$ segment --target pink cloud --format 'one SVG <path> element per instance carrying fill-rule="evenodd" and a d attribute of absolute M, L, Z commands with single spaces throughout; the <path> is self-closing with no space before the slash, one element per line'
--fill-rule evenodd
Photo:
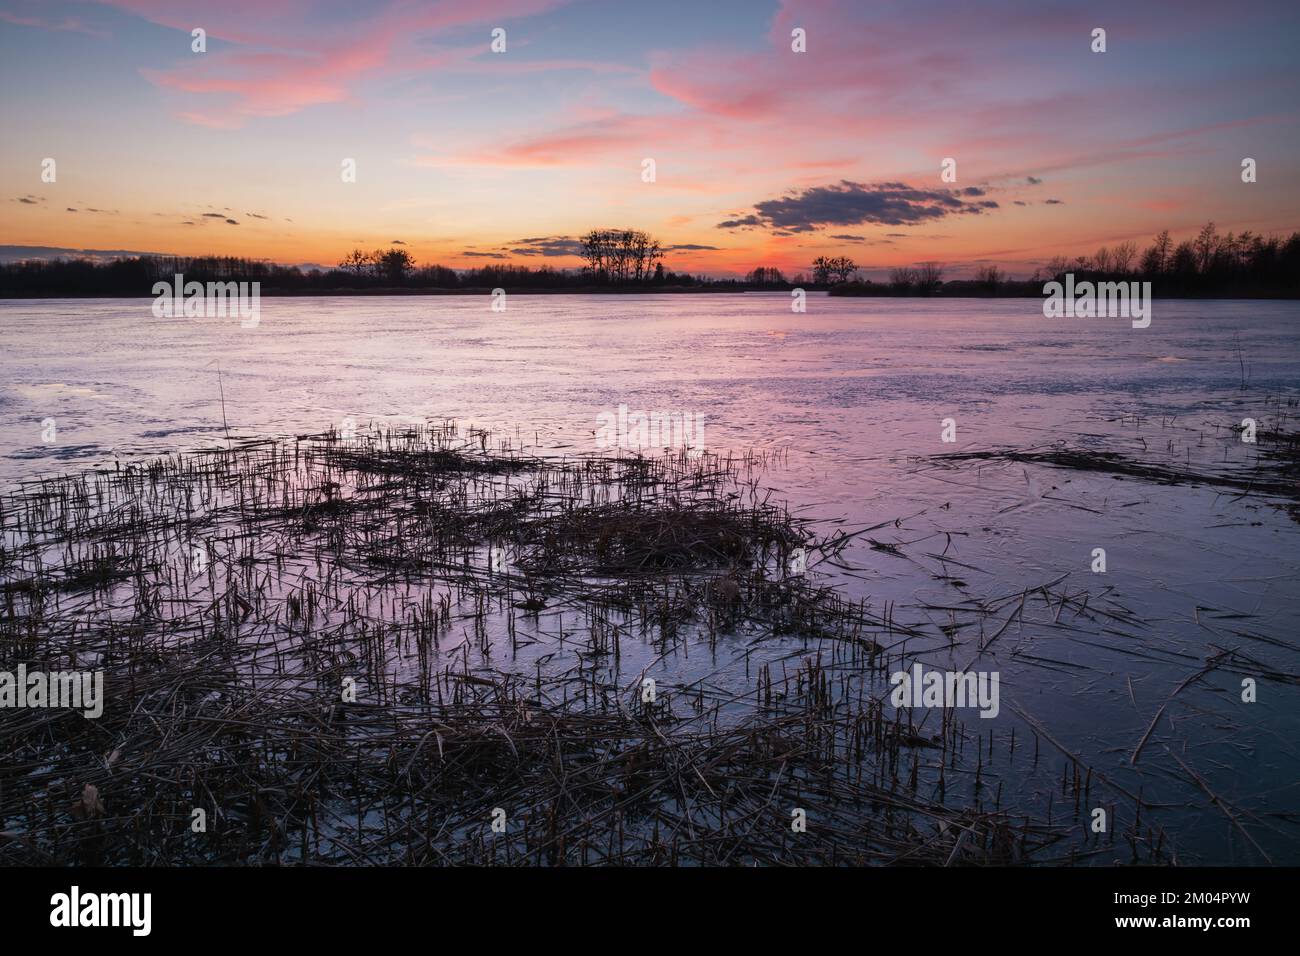
<path fill-rule="evenodd" d="M 483 50 L 445 52 L 436 56 L 418 51 L 415 40 L 426 41 L 445 31 L 477 24 L 492 25 L 550 10 L 565 0 L 482 0 L 473 4 L 425 5 L 391 1 L 358 11 L 358 21 L 340 26 L 336 19 L 318 23 L 313 16 L 323 5 L 302 0 L 228 0 L 218 7 L 207 0 L 98 0 L 158 24 L 187 32 L 201 26 L 211 39 L 234 43 L 237 48 L 210 50 L 198 61 L 191 59 L 171 69 L 141 71 L 146 78 L 163 88 L 208 102 L 201 109 L 183 109 L 179 115 L 188 121 L 227 128 L 240 125 L 248 118 L 282 116 L 313 106 L 352 100 L 362 80 L 462 62 Z"/>
<path fill-rule="evenodd" d="M 100 30 L 90 26 L 80 19 L 75 17 L 64 17 L 57 22 L 39 17 L 25 17 L 4 11 L 0 11 L 0 20 L 17 25 L 57 31 L 81 33 L 101 39 L 108 39 L 112 37 L 108 31 Z"/>

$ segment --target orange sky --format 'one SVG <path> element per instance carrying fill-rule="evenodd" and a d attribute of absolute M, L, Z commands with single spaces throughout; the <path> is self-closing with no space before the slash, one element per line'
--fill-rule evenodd
<path fill-rule="evenodd" d="M 819 255 L 847 255 L 873 272 L 923 260 L 945 261 L 954 275 L 991 260 L 1025 275 L 1046 258 L 1128 240 L 1144 243 L 1163 227 L 1181 237 L 1213 218 L 1221 231 L 1288 232 L 1299 227 L 1294 4 L 1093 4 L 1086 10 L 1043 4 L 861 3 L 592 3 L 526 0 L 454 4 L 124 0 L 74 3 L 0 0 L 0 62 L 8 100 L 1 154 L 0 250 L 13 259 L 26 247 L 233 255 L 333 266 L 349 249 L 404 243 L 418 261 L 462 268 L 494 261 L 573 268 L 572 240 L 593 226 L 645 228 L 669 247 L 668 267 L 723 276 L 773 264 L 793 275 Z M 1241 161 L 1258 163 L 1258 182 L 1242 183 Z M 1107 30 L 1106 52 L 1091 50 L 1096 26 Z M 191 50 L 195 26 L 206 30 L 206 52 Z M 356 160 L 356 182 L 342 181 L 343 160 Z M 42 181 L 45 158 L 55 158 L 57 179 Z M 490 49 L 496 28 L 506 31 L 504 52 Z M 955 159 L 955 181 L 942 178 L 941 163 Z M 792 50 L 795 30 L 804 31 L 806 51 Z"/>

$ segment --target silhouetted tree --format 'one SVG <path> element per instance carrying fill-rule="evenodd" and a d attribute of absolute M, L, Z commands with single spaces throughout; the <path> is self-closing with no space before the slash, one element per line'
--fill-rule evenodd
<path fill-rule="evenodd" d="M 1066 257 L 1061 255 L 1057 255 L 1048 260 L 1046 264 L 1043 268 L 1044 275 L 1051 279 L 1059 278 L 1071 269 L 1072 265 L 1070 260 Z"/>
<path fill-rule="evenodd" d="M 345 271 L 349 271 L 358 276 L 365 274 L 373 265 L 372 256 L 355 248 L 340 261 L 339 268 Z"/>
<path fill-rule="evenodd" d="M 593 229 L 582 237 L 582 257 L 587 263 L 585 271 L 594 281 L 619 283 L 647 281 L 656 274 L 656 267 L 663 259 L 663 249 L 659 242 L 644 231 L 628 229 Z"/>
<path fill-rule="evenodd" d="M 919 263 L 918 289 L 924 294 L 929 295 L 937 291 L 941 285 L 945 269 L 941 264 L 933 261 Z"/>
<path fill-rule="evenodd" d="M 1193 245 L 1198 272 L 1208 273 L 1219 248 L 1219 239 L 1214 222 L 1210 221 L 1203 227 Z"/>
<path fill-rule="evenodd" d="M 762 286 L 767 285 L 786 285 L 786 279 L 780 269 L 775 267 L 764 267 L 760 266 L 751 271 L 746 277 L 746 283 Z"/>
<path fill-rule="evenodd" d="M 393 247 L 388 250 L 376 250 L 371 257 L 377 273 L 389 282 L 400 285 L 404 283 L 408 275 L 414 268 L 414 260 L 408 250 Z"/>
<path fill-rule="evenodd" d="M 918 275 L 915 269 L 908 267 L 896 267 L 891 270 L 890 277 L 890 283 L 898 292 L 910 290 L 917 283 Z"/>
<path fill-rule="evenodd" d="M 838 257 L 831 260 L 831 270 L 834 277 L 837 282 L 847 282 L 858 269 L 857 264 L 852 260 L 846 257 Z"/>
<path fill-rule="evenodd" d="M 1112 251 L 1112 265 L 1115 272 L 1126 274 L 1130 272 L 1137 255 L 1137 245 L 1129 240 L 1115 247 Z"/>
<path fill-rule="evenodd" d="M 828 257 L 820 256 L 813 261 L 813 268 L 814 280 L 820 284 L 830 284 L 838 282 L 846 282 L 858 268 L 857 264 L 845 257 Z"/>
<path fill-rule="evenodd" d="M 0 297 L 90 296 L 148 296 L 154 283 L 182 273 L 187 281 L 259 281 L 264 291 L 323 292 L 380 284 L 446 289 L 537 288 L 581 288 L 594 282 L 652 282 L 666 286 L 733 290 L 760 283 L 779 284 L 785 279 L 777 268 L 758 267 L 743 281 L 673 273 L 664 268 L 658 242 L 631 230 L 598 230 L 583 239 L 591 251 L 582 272 L 495 263 L 475 269 L 457 270 L 433 264 L 417 268 L 408 250 L 398 247 L 367 254 L 357 249 L 344 256 L 337 269 L 306 271 L 261 260 L 227 256 L 132 256 L 108 260 L 72 259 L 30 259 L 0 264 Z M 1221 236 L 1210 222 L 1194 238 L 1175 244 L 1166 230 L 1138 258 L 1133 243 L 1120 243 L 1095 258 L 1054 256 L 1036 270 L 1034 281 L 1013 282 L 995 266 L 982 266 L 971 281 L 942 282 L 943 267 L 934 262 L 891 270 L 891 288 L 847 281 L 858 267 L 849 259 L 818 257 L 812 277 L 802 272 L 790 280 L 794 286 L 823 285 L 844 294 L 969 294 L 974 288 L 1001 294 L 1042 295 L 1042 276 L 1058 280 L 1065 272 L 1089 272 L 1104 264 L 1114 274 L 1127 274 L 1136 260 L 1140 278 L 1152 280 L 1159 295 L 1300 296 L 1300 235 L 1263 237 L 1249 231 Z"/>
<path fill-rule="evenodd" d="M 1173 246 L 1169 232 L 1166 228 L 1157 236 L 1154 247 L 1156 266 L 1155 273 L 1162 273 L 1168 269 Z"/>
<path fill-rule="evenodd" d="M 1005 281 L 1006 275 L 994 264 L 978 267 L 976 274 L 976 281 L 991 292 L 995 292 L 1000 285 Z"/>

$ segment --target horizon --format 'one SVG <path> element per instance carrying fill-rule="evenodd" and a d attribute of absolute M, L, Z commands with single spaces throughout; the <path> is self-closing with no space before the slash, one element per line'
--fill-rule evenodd
<path fill-rule="evenodd" d="M 929 919 L 935 896 L 897 873 L 932 867 L 963 881 L 939 918 L 987 935 L 1023 928 L 1025 912 L 1064 927 L 1240 929 L 1276 921 L 1279 881 L 1300 855 L 1300 188 L 1300 3 L 904 0 L 369 0 L 0 0 L 0 177 L 0 753 L 0 865 L 26 869 L 13 927 L 133 926 L 137 935 L 231 932 L 339 945 L 334 925 L 423 913 L 444 868 L 844 868 L 907 921 Z M 266 874 L 259 919 L 224 912 L 250 873 Z M 336 883 L 362 916 L 318 913 L 322 877 Z M 73 897 L 84 868 L 111 891 Z"/>
<path fill-rule="evenodd" d="M 576 241 L 588 228 L 642 228 L 662 240 L 671 271 L 727 279 L 770 265 L 794 276 L 818 256 L 851 256 L 869 279 L 923 260 L 943 261 L 954 279 L 992 263 L 1023 279 L 1051 259 L 1130 241 L 1142 247 L 1165 228 L 1179 241 L 1213 220 L 1221 233 L 1289 234 L 1299 221 L 1296 107 L 1300 86 L 1292 48 L 1300 11 L 1282 3 L 1187 4 L 1172 23 L 1163 12 L 1107 3 L 1088 10 L 1008 4 L 993 12 L 957 5 L 779 3 L 659 4 L 651 21 L 634 5 L 508 0 L 464 9 L 389 1 L 364 10 L 327 2 L 233 2 L 214 12 L 200 3 L 133 0 L 40 3 L 0 0 L 0 70 L 11 96 L 0 167 L 8 188 L 0 206 L 0 252 L 41 247 L 71 253 L 237 256 L 301 267 L 334 268 L 350 250 L 401 245 L 418 263 L 467 270 L 491 263 L 577 269 Z M 192 52 L 192 29 L 206 30 L 206 52 Z M 1091 50 L 1096 27 L 1106 30 L 1106 52 Z M 1243 182 L 1244 159 L 1257 162 L 1257 181 Z M 58 164 L 54 183 L 41 178 L 47 157 Z M 794 52 L 793 30 L 803 30 L 806 52 Z M 340 173 L 354 159 L 355 183 Z"/>

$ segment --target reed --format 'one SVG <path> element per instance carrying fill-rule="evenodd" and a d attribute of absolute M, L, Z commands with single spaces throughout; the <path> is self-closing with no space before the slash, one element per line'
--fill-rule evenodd
<path fill-rule="evenodd" d="M 103 670 L 107 700 L 99 720 L 60 710 L 0 710 L 0 863 L 119 864 L 959 864 L 1076 862 L 1094 851 L 1075 821 L 1040 822 L 1002 807 L 1001 773 L 1012 773 L 1017 751 L 944 712 L 937 727 L 885 707 L 886 674 L 923 630 L 789 568 L 798 547 L 811 565 L 840 562 L 852 533 L 820 538 L 758 485 L 762 456 L 539 456 L 449 422 L 344 439 L 335 433 L 266 440 L 31 482 L 0 498 L 0 667 Z M 702 652 L 725 661 L 698 677 L 663 677 L 656 665 Z M 1045 601 L 1052 615 L 1123 614 L 1064 592 Z M 1029 591 L 992 600 L 977 614 L 1009 613 L 990 645 L 1023 609 Z M 1137 836 L 1135 853 L 1159 861 L 1154 837 Z M 806 812 L 807 832 L 791 830 L 793 810 Z M 193 832 L 194 810 L 206 813 L 206 832 Z M 645 694 L 647 674 L 661 676 L 653 698 Z M 505 811 L 504 831 L 491 827 L 497 807 Z M 895 555 L 903 545 L 872 542 Z"/>

